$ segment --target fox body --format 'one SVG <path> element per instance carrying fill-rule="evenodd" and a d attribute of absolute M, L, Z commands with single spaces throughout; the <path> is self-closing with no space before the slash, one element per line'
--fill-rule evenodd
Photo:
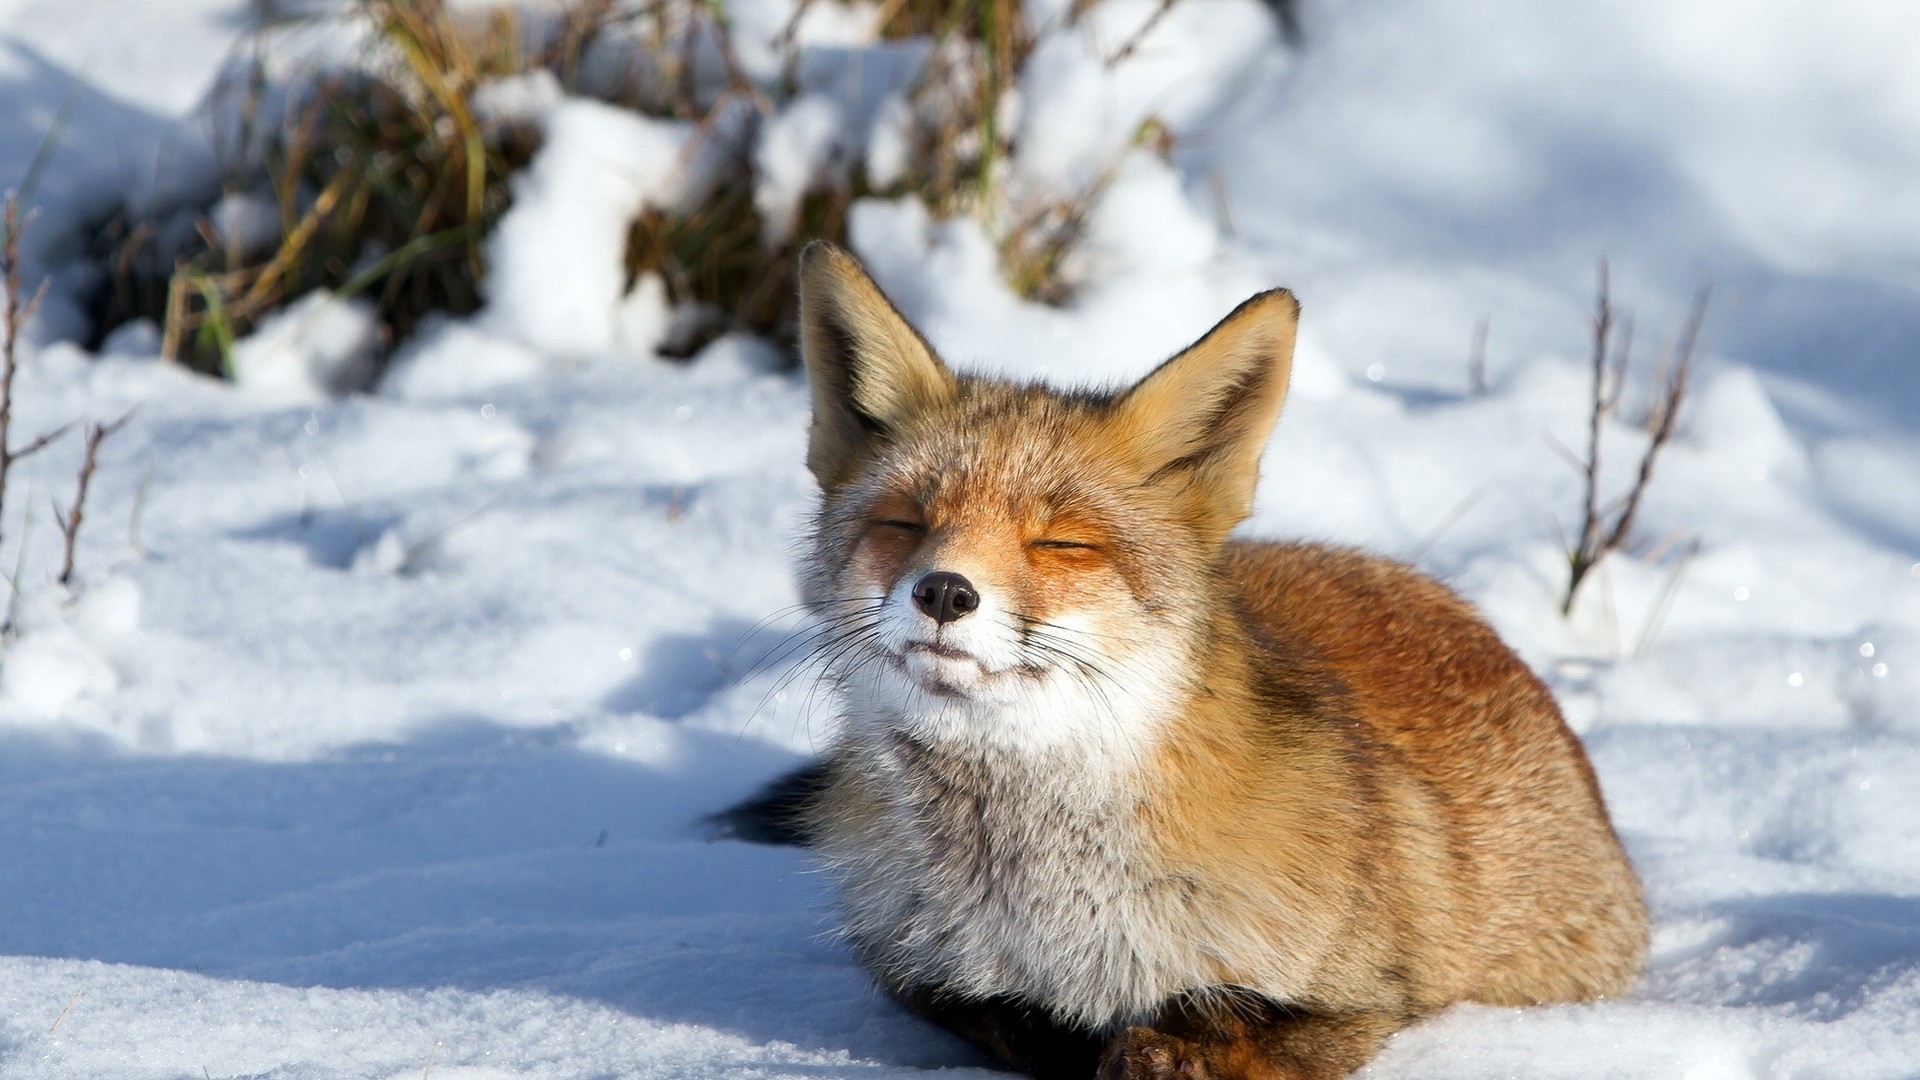
<path fill-rule="evenodd" d="M 1361 1065 L 1395 1029 L 1458 1000 L 1514 1005 L 1585 1000 L 1626 989 L 1643 963 L 1648 929 L 1639 887 L 1614 834 L 1588 762 L 1545 688 L 1460 598 L 1411 568 L 1352 550 L 1228 539 L 1250 508 L 1261 452 L 1285 395 L 1298 308 L 1284 291 L 1252 298 L 1199 342 L 1121 392 L 1074 392 L 951 373 L 845 252 L 817 244 L 802 259 L 802 343 L 814 410 L 808 461 L 824 492 L 805 572 L 805 597 L 824 623 L 827 670 L 844 704 L 841 734 L 808 792 L 803 830 L 837 876 L 846 937 L 881 984 L 901 1002 L 1037 1075 L 1337 1077 Z"/>

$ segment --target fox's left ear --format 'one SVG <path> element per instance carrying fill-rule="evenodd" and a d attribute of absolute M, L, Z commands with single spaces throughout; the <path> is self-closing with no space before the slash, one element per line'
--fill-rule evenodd
<path fill-rule="evenodd" d="M 808 245 L 800 257 L 800 345 L 811 391 L 813 411 L 807 463 L 824 490 L 831 491 L 850 478 L 859 461 L 877 441 L 883 441 L 951 399 L 956 391 L 956 379 L 881 291 L 851 254 L 824 241 Z"/>
<path fill-rule="evenodd" d="M 1290 292 L 1275 289 L 1248 299 L 1193 345 L 1161 365 L 1123 395 L 1116 407 L 1116 419 L 1124 428 L 1123 444 L 1135 447 L 1152 483 L 1180 484 L 1191 501 L 1189 513 L 1203 537 L 1220 542 L 1251 511 L 1262 451 L 1286 396 L 1300 308 Z"/>

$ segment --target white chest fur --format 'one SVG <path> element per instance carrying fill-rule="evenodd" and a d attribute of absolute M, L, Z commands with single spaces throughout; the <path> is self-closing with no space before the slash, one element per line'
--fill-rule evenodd
<path fill-rule="evenodd" d="M 893 988 L 936 986 L 966 996 L 1014 995 L 1067 1021 L 1106 1028 L 1137 1020 L 1173 993 L 1212 982 L 1219 970 L 1217 951 L 1206 942 L 1193 883 L 1165 872 L 1138 828 L 1143 776 L 1090 778 L 1086 758 L 1064 751 L 1041 754 L 975 747 L 933 746 L 895 730 L 856 735 L 842 747 L 821 850 L 841 880 L 846 934 L 870 966 Z"/>

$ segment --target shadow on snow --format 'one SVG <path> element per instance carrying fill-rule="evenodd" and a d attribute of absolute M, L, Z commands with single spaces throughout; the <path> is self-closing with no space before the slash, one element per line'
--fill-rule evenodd
<path fill-rule="evenodd" d="M 0 954 L 95 959 L 297 986 L 537 991 L 597 1001 L 647 1019 L 702 1025 L 754 1040 L 851 1053 L 847 1074 L 868 1071 L 859 1061 L 918 1066 L 978 1064 L 971 1049 L 908 1017 L 882 998 L 831 935 L 822 882 L 794 849 L 705 840 L 699 819 L 742 798 L 793 758 L 763 744 L 687 729 L 671 748 L 637 747 L 625 757 L 581 750 L 564 727 L 533 731 L 451 716 L 409 742 L 357 746 L 317 761 L 282 763 L 215 757 L 135 757 L 89 739 L 0 735 L 0 850 L 8 851 L 9 917 L 0 921 Z"/>

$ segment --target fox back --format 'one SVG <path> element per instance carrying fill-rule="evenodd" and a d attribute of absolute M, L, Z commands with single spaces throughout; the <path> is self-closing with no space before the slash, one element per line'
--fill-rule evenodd
<path fill-rule="evenodd" d="M 808 463 L 824 492 L 806 564 L 805 597 L 824 625 L 825 664 L 843 705 L 841 728 L 804 826 L 838 879 L 846 939 L 897 999 L 1032 1072 L 1111 1075 L 1338 1076 L 1357 1066 L 1399 1025 L 1458 1000 L 1516 1004 L 1583 1000 L 1625 989 L 1645 958 L 1647 925 L 1638 885 L 1610 825 L 1590 766 L 1547 691 L 1463 600 L 1411 568 L 1347 549 L 1228 539 L 1251 506 L 1261 453 L 1284 400 L 1299 308 L 1287 292 L 1261 293 L 1134 386 L 1109 392 L 1075 392 L 952 373 L 846 253 L 818 244 L 802 258 L 802 347 L 814 404 Z"/>

